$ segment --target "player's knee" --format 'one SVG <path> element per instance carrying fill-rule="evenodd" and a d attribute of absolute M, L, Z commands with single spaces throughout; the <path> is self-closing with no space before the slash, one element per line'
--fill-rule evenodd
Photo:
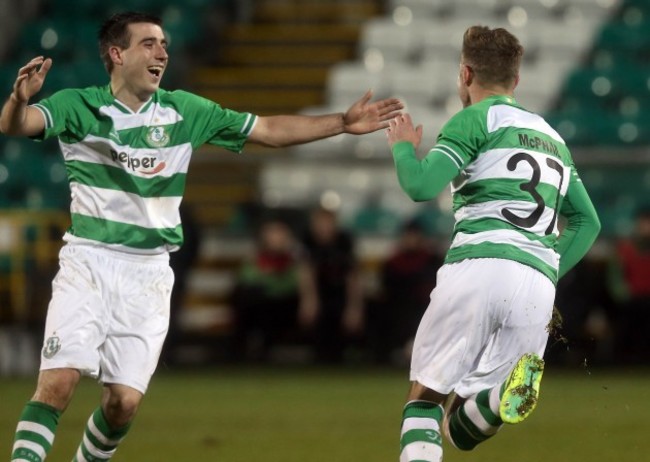
<path fill-rule="evenodd" d="M 447 394 L 443 394 L 436 391 L 428 388 L 421 384 L 417 382 L 413 382 L 409 391 L 408 396 L 408 401 L 419 400 L 429 401 L 438 404 L 443 404 L 448 396 Z"/>
<path fill-rule="evenodd" d="M 138 392 L 134 390 L 125 391 L 124 390 L 110 392 L 104 401 L 103 408 L 105 416 L 110 426 L 115 429 L 120 428 L 128 424 L 134 418 L 140 403 L 142 395 Z"/>

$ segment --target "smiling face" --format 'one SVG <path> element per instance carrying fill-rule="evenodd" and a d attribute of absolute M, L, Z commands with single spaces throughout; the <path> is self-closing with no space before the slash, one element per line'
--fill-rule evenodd
<path fill-rule="evenodd" d="M 117 82 L 119 87 L 143 101 L 149 98 L 158 88 L 168 62 L 167 43 L 162 28 L 158 25 L 150 23 L 134 23 L 127 25 L 130 39 L 128 48 L 111 47 L 110 54 L 114 65 L 111 75 L 112 80 Z"/>

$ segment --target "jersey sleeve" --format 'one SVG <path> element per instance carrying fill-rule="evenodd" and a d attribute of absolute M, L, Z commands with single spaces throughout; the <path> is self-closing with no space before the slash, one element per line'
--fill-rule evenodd
<path fill-rule="evenodd" d="M 430 152 L 437 152 L 449 158 L 456 166 L 459 170 L 463 170 L 469 163 L 475 159 L 481 150 L 487 139 L 487 132 L 484 112 L 470 106 L 452 117 L 442 128 L 438 137 L 436 145 L 432 148 Z"/>
<path fill-rule="evenodd" d="M 431 200 L 439 194 L 460 171 L 455 162 L 451 161 L 449 157 L 435 150 L 430 151 L 428 155 L 421 160 L 417 158 L 413 144 L 409 142 L 398 142 L 393 146 L 392 151 L 399 184 L 406 194 L 414 201 L 424 201 Z"/>
<path fill-rule="evenodd" d="M 43 134 L 33 137 L 37 140 L 43 140 L 64 135 L 78 138 L 83 137 L 82 131 L 83 123 L 77 110 L 82 99 L 78 91 L 74 89 L 66 89 L 57 92 L 46 98 L 30 106 L 39 110 L 43 116 L 45 123 L 45 128 Z"/>
<path fill-rule="evenodd" d="M 436 144 L 422 160 L 418 160 L 413 145 L 407 142 L 399 142 L 394 145 L 392 151 L 398 178 L 401 188 L 415 201 L 425 201 L 436 197 L 477 155 L 486 141 L 487 136 L 484 118 L 481 112 L 468 108 L 456 114 L 442 128 Z"/>
<path fill-rule="evenodd" d="M 563 276 L 582 259 L 594 242 L 600 230 L 600 222 L 596 211 L 586 190 L 573 165 L 571 165 L 571 173 L 569 187 L 560 209 L 560 214 L 567 219 L 567 224 L 559 237 L 556 249 L 560 256 L 559 277 Z"/>
<path fill-rule="evenodd" d="M 180 92 L 186 101 L 183 113 L 184 118 L 188 118 L 191 142 L 195 148 L 206 143 L 221 147 L 234 152 L 241 152 L 257 120 L 257 116 L 250 113 L 244 113 L 224 108 L 212 101 L 202 97 L 185 92 Z"/>

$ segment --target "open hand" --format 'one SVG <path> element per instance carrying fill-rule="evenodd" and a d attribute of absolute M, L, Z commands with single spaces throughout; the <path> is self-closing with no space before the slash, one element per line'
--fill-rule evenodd
<path fill-rule="evenodd" d="M 400 111 L 404 107 L 401 101 L 396 98 L 389 98 L 370 103 L 372 96 L 372 90 L 369 90 L 363 97 L 352 105 L 344 115 L 344 132 L 352 134 L 365 134 L 389 127 L 388 126 L 388 121 L 399 115 Z"/>
<path fill-rule="evenodd" d="M 20 102 L 27 103 L 31 97 L 38 93 L 42 87 L 47 73 L 51 67 L 53 61 L 49 58 L 45 59 L 42 55 L 33 59 L 18 71 L 18 75 L 13 87 L 13 97 Z"/>
<path fill-rule="evenodd" d="M 386 130 L 387 137 L 391 148 L 396 143 L 402 141 L 407 141 L 412 143 L 416 150 L 419 146 L 422 138 L 423 129 L 422 125 L 414 126 L 410 116 L 407 112 L 406 114 L 401 114 L 390 121 L 389 126 Z"/>

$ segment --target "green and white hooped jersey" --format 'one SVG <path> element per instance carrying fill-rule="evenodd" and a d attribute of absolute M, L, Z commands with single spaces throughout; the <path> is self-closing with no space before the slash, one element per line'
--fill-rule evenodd
<path fill-rule="evenodd" d="M 32 106 L 42 111 L 46 124 L 43 138 L 58 137 L 71 189 L 71 226 L 64 239 L 71 242 L 90 242 L 131 253 L 159 254 L 175 250 L 182 244 L 183 238 L 179 209 L 185 187 L 186 175 L 193 150 L 205 143 L 216 145 L 240 153 L 258 117 L 221 108 L 218 104 L 187 92 L 158 90 L 138 112 L 134 112 L 113 97 L 109 86 L 62 90 Z"/>
<path fill-rule="evenodd" d="M 449 157 L 462 172 L 452 183 L 453 207 L 456 221 L 452 243 L 446 258 L 447 263 L 470 258 L 502 258 L 518 261 L 538 269 L 556 283 L 560 257 L 555 250 L 559 233 L 557 219 L 562 202 L 571 181 L 579 181 L 570 153 L 561 137 L 543 118 L 520 107 L 513 98 L 506 96 L 493 96 L 464 109 L 450 119 L 442 129 L 434 150 Z"/>

